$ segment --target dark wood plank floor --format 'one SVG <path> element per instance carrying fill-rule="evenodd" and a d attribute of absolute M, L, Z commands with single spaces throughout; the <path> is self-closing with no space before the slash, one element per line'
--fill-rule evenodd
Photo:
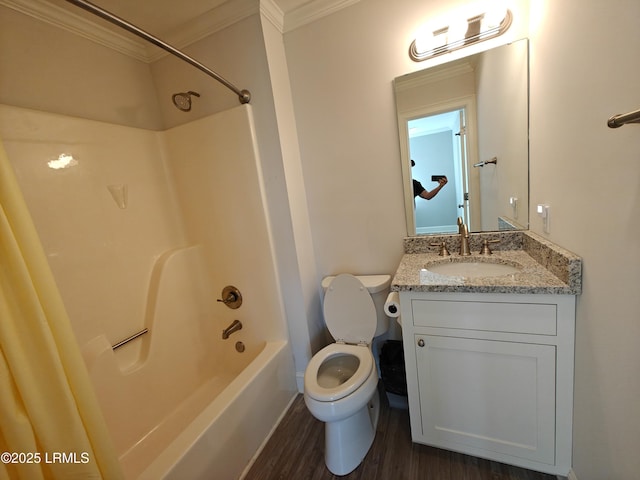
<path fill-rule="evenodd" d="M 374 442 L 362 464 L 351 473 L 341 477 L 331 474 L 324 464 L 324 424 L 313 417 L 306 408 L 302 395 L 298 395 L 282 421 L 246 476 L 244 480 L 333 480 L 337 479 L 358 480 L 556 480 L 555 476 L 545 474 L 440 449 L 412 443 L 407 410 L 389 408 L 386 396 L 381 394 L 381 413 Z"/>

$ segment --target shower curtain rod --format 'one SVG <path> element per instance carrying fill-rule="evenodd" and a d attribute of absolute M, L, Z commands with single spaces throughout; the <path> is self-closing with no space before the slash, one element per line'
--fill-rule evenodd
<path fill-rule="evenodd" d="M 631 123 L 640 123 L 640 110 L 638 110 L 623 114 L 615 115 L 609 118 L 607 123 L 610 128 L 618 128 L 626 124 Z"/>
<path fill-rule="evenodd" d="M 181 51 L 127 21 L 88 1 L 84 0 L 65 0 L 68 2 L 75 5 L 108 21 L 136 35 L 161 48 L 188 63 L 210 76 L 237 94 L 241 104 L 249 103 L 251 99 L 251 95 L 249 91 L 245 89 L 241 90 L 221 76 L 204 65 Z"/>

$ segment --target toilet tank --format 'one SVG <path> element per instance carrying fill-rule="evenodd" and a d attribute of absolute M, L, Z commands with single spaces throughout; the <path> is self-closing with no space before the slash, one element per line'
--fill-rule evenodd
<path fill-rule="evenodd" d="M 377 325 L 374 337 L 381 335 L 387 331 L 389 327 L 389 318 L 384 311 L 384 307 L 389 291 L 391 280 L 391 275 L 353 275 L 366 287 L 373 299 L 377 315 Z M 335 276 L 328 276 L 323 279 L 321 283 L 324 293 Z"/>

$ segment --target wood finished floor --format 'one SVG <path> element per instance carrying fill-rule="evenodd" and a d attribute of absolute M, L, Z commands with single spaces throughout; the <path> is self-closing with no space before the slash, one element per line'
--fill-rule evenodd
<path fill-rule="evenodd" d="M 362 464 L 351 473 L 342 477 L 331 474 L 324 464 L 324 424 L 313 417 L 306 408 L 302 395 L 298 395 L 271 438 L 243 480 L 332 480 L 336 479 L 359 480 L 556 480 L 556 476 L 545 474 L 423 445 L 412 443 L 411 438 L 408 411 L 389 408 L 384 393 L 381 397 L 381 412 L 375 440 Z"/>

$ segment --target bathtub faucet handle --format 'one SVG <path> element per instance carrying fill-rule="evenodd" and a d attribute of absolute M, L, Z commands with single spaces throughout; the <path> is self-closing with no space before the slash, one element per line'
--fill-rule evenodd
<path fill-rule="evenodd" d="M 232 286 L 226 286 L 222 291 L 221 298 L 216 301 L 221 302 L 227 306 L 232 309 L 236 309 L 240 307 L 242 303 L 242 296 L 240 292 L 236 287 Z"/>
<path fill-rule="evenodd" d="M 227 295 L 227 297 L 223 299 L 217 299 L 218 302 L 221 302 L 226 304 L 235 302 L 236 300 L 237 302 L 237 297 L 235 293 L 231 292 Z"/>

